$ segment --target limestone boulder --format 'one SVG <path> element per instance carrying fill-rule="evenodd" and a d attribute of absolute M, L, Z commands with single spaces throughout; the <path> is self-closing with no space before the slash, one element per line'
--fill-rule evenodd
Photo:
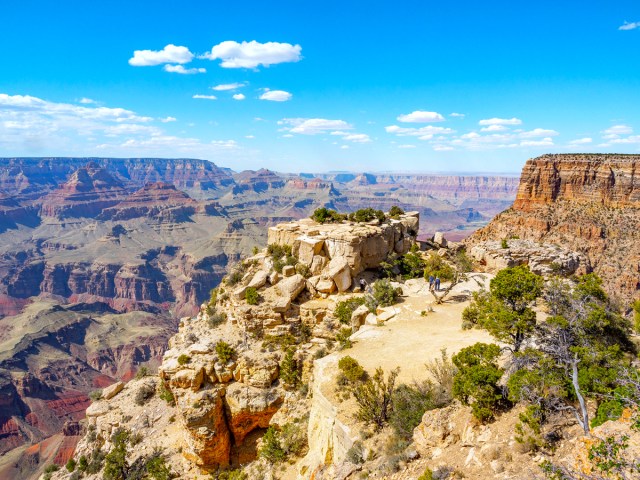
<path fill-rule="evenodd" d="M 447 247 L 447 241 L 442 232 L 437 232 L 434 234 L 433 241 L 434 243 L 441 247 Z"/>
<path fill-rule="evenodd" d="M 281 296 L 286 299 L 290 302 L 296 299 L 299 294 L 304 290 L 306 284 L 306 280 L 302 275 L 298 274 L 294 274 L 294 275 L 286 277 L 276 285 L 275 289 Z"/>
<path fill-rule="evenodd" d="M 263 287 L 266 283 L 268 278 L 268 274 L 266 271 L 260 270 L 253 276 L 252 280 L 248 283 L 248 288 L 253 288 L 258 289 Z"/>
<path fill-rule="evenodd" d="M 415 448 L 422 457 L 427 458 L 431 458 L 435 449 L 442 449 L 461 441 L 463 437 L 468 438 L 471 434 L 467 431 L 474 423 L 470 407 L 464 407 L 456 402 L 454 404 L 440 409 L 429 410 L 424 414 L 421 422 L 414 430 L 413 437 Z"/>
<path fill-rule="evenodd" d="M 310 267 L 315 256 L 318 256 L 322 251 L 324 244 L 324 240 L 321 238 L 315 238 L 308 235 L 304 235 L 298 238 L 299 243 L 298 248 L 298 260 L 302 263 Z"/>
<path fill-rule="evenodd" d="M 109 400 L 114 397 L 123 390 L 124 386 L 124 382 L 117 382 L 105 388 L 102 391 L 102 398 L 106 400 Z"/>
<path fill-rule="evenodd" d="M 365 324 L 365 320 L 367 316 L 370 312 L 366 305 L 361 305 L 352 313 L 351 320 L 351 325 L 354 332 L 358 330 L 361 326 Z"/>
<path fill-rule="evenodd" d="M 204 379 L 204 369 L 201 367 L 196 369 L 184 369 L 180 370 L 171 376 L 169 383 L 171 387 L 176 388 L 198 390 L 202 384 Z"/>
<path fill-rule="evenodd" d="M 320 275 L 327 264 L 329 260 L 325 256 L 319 255 L 314 255 L 314 256 L 310 265 L 310 270 L 312 275 Z"/>
<path fill-rule="evenodd" d="M 278 389 L 265 389 L 253 387 L 242 383 L 237 382 L 228 386 L 225 397 L 226 403 L 226 410 L 229 427 L 237 444 L 242 443 L 246 435 L 256 428 L 267 428 L 272 417 L 276 412 L 284 399 L 282 391 Z"/>
<path fill-rule="evenodd" d="M 343 292 L 349 289 L 352 283 L 351 270 L 347 260 L 341 257 L 334 257 L 328 265 L 326 276 L 334 282 L 339 292 Z"/>
<path fill-rule="evenodd" d="M 288 265 L 287 265 L 283 267 L 282 272 L 282 273 L 285 278 L 288 277 L 295 275 L 295 270 L 294 266 Z"/>
<path fill-rule="evenodd" d="M 271 285 L 275 285 L 279 282 L 282 277 L 281 274 L 275 271 L 273 271 L 269 274 L 268 278 L 269 282 Z"/>
<path fill-rule="evenodd" d="M 234 373 L 234 379 L 239 382 L 258 388 L 269 388 L 273 382 L 278 378 L 279 366 L 277 359 L 272 356 L 261 356 L 257 357 L 242 357 L 239 361 Z"/>
<path fill-rule="evenodd" d="M 233 290 L 232 295 L 232 296 L 235 300 L 239 301 L 244 299 L 247 287 L 245 286 L 241 286 Z"/>

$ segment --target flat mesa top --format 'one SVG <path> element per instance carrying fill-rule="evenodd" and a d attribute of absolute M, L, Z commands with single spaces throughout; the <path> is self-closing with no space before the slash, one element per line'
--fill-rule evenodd
<path fill-rule="evenodd" d="M 617 154 L 595 153 L 563 153 L 561 154 L 545 154 L 531 159 L 528 161 L 552 161 L 575 162 L 591 162 L 614 163 L 622 163 L 627 164 L 636 162 L 640 162 L 640 154 Z"/>

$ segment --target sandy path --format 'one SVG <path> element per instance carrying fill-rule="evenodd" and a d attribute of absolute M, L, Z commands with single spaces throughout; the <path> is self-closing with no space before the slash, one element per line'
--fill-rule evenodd
<path fill-rule="evenodd" d="M 387 372 L 398 366 L 401 368 L 398 380 L 405 383 L 426 378 L 425 363 L 439 357 L 444 347 L 449 355 L 457 353 L 460 349 L 478 342 L 493 342 L 491 337 L 486 331 L 475 329 L 462 331 L 461 322 L 462 311 L 469 305 L 469 300 L 461 301 L 450 300 L 441 305 L 432 305 L 433 311 L 421 317 L 421 311 L 427 310 L 433 301 L 433 296 L 426 291 L 421 280 L 416 281 L 409 296 L 403 298 L 403 302 L 396 306 L 400 312 L 382 326 L 364 326 L 352 337 L 354 344 L 352 348 L 344 351 L 341 356 L 350 355 L 359 361 L 367 371 L 372 372 L 380 366 Z M 462 284 L 457 285 L 449 298 L 454 297 L 458 300 L 462 294 L 469 295 L 471 291 L 479 290 L 479 285 L 472 279 Z"/>

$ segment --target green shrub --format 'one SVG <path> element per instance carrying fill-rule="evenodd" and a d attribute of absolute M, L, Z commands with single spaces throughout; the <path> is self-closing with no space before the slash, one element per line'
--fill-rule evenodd
<path fill-rule="evenodd" d="M 353 298 L 339 302 L 336 306 L 334 311 L 334 315 L 341 323 L 349 325 L 351 321 L 351 317 L 353 313 L 357 308 L 365 303 L 365 297 L 355 297 Z"/>
<path fill-rule="evenodd" d="M 175 405 L 175 399 L 173 393 L 167 388 L 163 382 L 159 382 L 161 383 L 158 386 L 158 394 L 159 398 L 163 400 L 169 404 L 170 405 Z"/>
<path fill-rule="evenodd" d="M 209 305 L 214 306 L 216 305 L 218 297 L 219 289 L 216 287 L 211 290 L 210 293 Z"/>
<path fill-rule="evenodd" d="M 453 280 L 455 273 L 454 269 L 441 257 L 435 253 L 431 253 L 427 260 L 425 261 L 424 278 L 428 279 L 430 276 L 437 277 L 444 281 Z"/>
<path fill-rule="evenodd" d="M 319 223 L 338 223 L 347 219 L 347 215 L 338 213 L 337 211 L 324 207 L 320 207 L 314 211 L 310 218 L 315 221 Z"/>
<path fill-rule="evenodd" d="M 85 455 L 81 455 L 78 461 L 77 467 L 80 472 L 85 472 L 87 469 L 88 465 L 88 461 Z"/>
<path fill-rule="evenodd" d="M 426 411 L 436 407 L 433 397 L 432 390 L 432 385 L 428 382 L 418 385 L 418 384 L 411 386 L 403 384 L 399 385 L 393 392 L 392 403 L 393 407 L 389 417 L 389 422 L 398 436 L 404 439 L 411 439 L 414 428 L 420 424 L 422 417 Z"/>
<path fill-rule="evenodd" d="M 378 280 L 373 284 L 372 291 L 373 291 L 372 295 L 377 305 L 383 307 L 390 306 L 396 303 L 401 292 L 401 288 L 394 288 L 388 279 L 381 279 L 383 280 Z"/>
<path fill-rule="evenodd" d="M 384 372 L 381 367 L 377 368 L 373 377 L 369 377 L 366 381 L 357 383 L 353 389 L 353 394 L 358 405 L 358 410 L 355 415 L 356 419 L 368 424 L 372 424 L 377 429 L 382 428 L 387 422 L 392 409 L 392 398 L 395 387 L 395 381 L 399 372 L 399 367 L 390 372 L 386 381 L 384 378 Z"/>
<path fill-rule="evenodd" d="M 395 205 L 390 208 L 390 209 L 388 213 L 390 218 L 397 219 L 402 215 L 405 213 L 403 209 Z"/>
<path fill-rule="evenodd" d="M 245 294 L 245 298 L 246 302 L 250 305 L 257 305 L 259 301 L 259 295 L 256 289 L 257 288 L 250 287 L 246 289 Z"/>
<path fill-rule="evenodd" d="M 382 222 L 387 218 L 383 211 L 370 208 L 366 208 L 364 209 L 360 209 L 350 214 L 349 215 L 349 219 L 353 221 L 360 222 L 368 222 L 377 219 Z"/>
<path fill-rule="evenodd" d="M 310 268 L 306 265 L 302 263 L 296 263 L 295 266 L 296 273 L 301 275 L 305 278 L 308 278 L 312 276 Z"/>
<path fill-rule="evenodd" d="M 433 472 L 430 468 L 427 467 L 423 473 L 417 480 L 436 480 L 436 476 L 435 478 Z"/>
<path fill-rule="evenodd" d="M 349 462 L 355 465 L 359 465 L 365 462 L 364 455 L 364 446 L 360 440 L 354 442 L 350 449 L 346 452 L 346 457 Z"/>
<path fill-rule="evenodd" d="M 292 346 L 297 344 L 296 338 L 292 334 L 288 333 L 283 335 L 265 335 L 262 342 L 262 348 L 272 351 L 276 349 L 285 350 Z"/>
<path fill-rule="evenodd" d="M 636 333 L 640 333 L 640 300 L 637 300 L 633 302 L 632 306 L 634 313 L 634 328 L 636 332 Z"/>
<path fill-rule="evenodd" d="M 336 335 L 336 341 L 338 341 L 340 349 L 346 349 L 351 347 L 352 343 L 350 337 L 353 333 L 351 327 L 343 327 Z"/>
<path fill-rule="evenodd" d="M 229 470 L 216 473 L 212 474 L 212 480 L 248 480 L 248 475 L 241 469 L 237 469 L 233 470 Z"/>
<path fill-rule="evenodd" d="M 179 364 L 180 365 L 184 365 L 190 362 L 191 360 L 191 359 L 188 355 L 184 354 L 181 354 L 178 358 L 177 360 Z"/>
<path fill-rule="evenodd" d="M 142 366 L 137 370 L 135 378 L 138 380 L 143 378 L 149 375 L 149 371 L 147 366 Z"/>
<path fill-rule="evenodd" d="M 300 454 L 307 445 L 307 426 L 306 422 L 291 422 L 293 423 L 288 423 L 283 426 L 280 432 L 279 438 L 281 446 L 286 456 Z"/>
<path fill-rule="evenodd" d="M 338 365 L 340 372 L 338 383 L 352 383 L 364 380 L 366 379 L 366 372 L 356 359 L 350 356 L 345 356 L 339 360 Z"/>
<path fill-rule="evenodd" d="M 267 248 L 267 252 L 273 260 L 278 259 L 292 254 L 292 247 L 289 245 L 269 244 Z"/>
<path fill-rule="evenodd" d="M 509 248 L 508 244 L 507 239 L 502 239 L 501 242 L 501 248 L 503 249 L 507 249 Z"/>
<path fill-rule="evenodd" d="M 215 350 L 219 360 L 223 365 L 228 363 L 236 354 L 236 350 L 232 346 L 227 343 L 223 341 L 218 341 L 215 346 Z"/>
<path fill-rule="evenodd" d="M 276 429 L 272 426 L 270 426 L 265 433 L 262 439 L 262 445 L 258 453 L 262 457 L 272 463 L 276 463 L 284 460 L 286 456 L 285 452 L 281 445 L 279 435 Z"/>
<path fill-rule="evenodd" d="M 67 470 L 67 471 L 72 472 L 75 470 L 76 466 L 76 461 L 72 458 L 70 458 L 67 462 L 65 466 Z"/>
<path fill-rule="evenodd" d="M 484 422 L 493 418 L 496 411 L 503 400 L 501 390 L 497 384 L 503 373 L 503 369 L 499 368 L 497 361 L 500 355 L 500 346 L 493 344 L 478 343 L 463 349 L 451 359 L 458 370 L 453 381 L 453 395 L 463 403 L 471 406 L 473 415 L 479 420 Z"/>
<path fill-rule="evenodd" d="M 149 399 L 153 397 L 156 391 L 155 387 L 150 384 L 143 383 L 136 392 L 134 400 L 136 404 L 140 406 L 145 404 Z"/>
<path fill-rule="evenodd" d="M 149 478 L 155 480 L 169 480 L 173 478 L 171 471 L 167 465 L 166 460 L 159 450 L 155 450 L 152 454 L 146 461 L 144 467 L 144 471 L 145 469 L 148 476 L 144 478 Z"/>
<path fill-rule="evenodd" d="M 294 388 L 298 385 L 300 375 L 299 373 L 297 361 L 295 359 L 295 348 L 288 348 L 279 366 L 279 377 L 287 387 Z"/>
<path fill-rule="evenodd" d="M 111 440 L 113 446 L 111 450 L 105 457 L 105 464 L 103 476 L 104 480 L 126 480 L 129 467 L 128 458 L 127 446 L 129 439 L 129 432 L 124 429 L 119 429 L 112 435 Z"/>
<path fill-rule="evenodd" d="M 259 252 L 259 250 L 257 246 L 254 246 L 252 249 L 252 253 L 253 255 L 257 255 Z"/>
<path fill-rule="evenodd" d="M 226 314 L 224 313 L 219 313 L 214 310 L 214 311 L 210 313 L 208 311 L 208 320 L 207 320 L 209 328 L 215 328 L 220 325 L 226 322 L 227 318 Z"/>
<path fill-rule="evenodd" d="M 416 251 L 412 251 L 401 257 L 398 262 L 398 266 L 401 274 L 404 279 L 418 278 L 423 276 L 426 264 L 421 255 Z"/>
<path fill-rule="evenodd" d="M 102 390 L 100 389 L 96 390 L 95 390 L 89 393 L 89 397 L 94 403 L 102 398 Z"/>

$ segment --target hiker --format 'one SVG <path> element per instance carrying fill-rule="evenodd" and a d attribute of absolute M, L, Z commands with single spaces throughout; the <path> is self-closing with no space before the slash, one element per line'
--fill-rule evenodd
<path fill-rule="evenodd" d="M 361 291 L 363 291 L 364 292 L 366 288 L 366 281 L 363 279 L 365 278 L 361 278 L 359 282 Z"/>
<path fill-rule="evenodd" d="M 436 277 L 435 280 L 435 290 L 438 291 L 440 290 L 440 282 L 441 282 L 439 277 Z"/>
<path fill-rule="evenodd" d="M 434 287 L 434 285 L 435 279 L 433 275 L 430 275 L 429 278 L 429 291 L 432 291 Z"/>

